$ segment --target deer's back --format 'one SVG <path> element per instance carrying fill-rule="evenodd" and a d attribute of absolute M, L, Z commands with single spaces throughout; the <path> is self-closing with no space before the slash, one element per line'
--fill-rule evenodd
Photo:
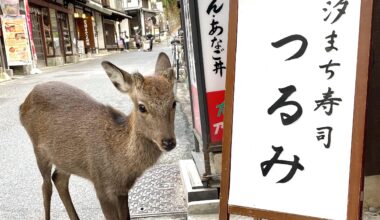
<path fill-rule="evenodd" d="M 22 123 L 26 129 L 34 145 L 36 154 L 40 154 L 47 158 L 54 164 L 67 172 L 72 173 L 89 178 L 93 175 L 89 173 L 93 166 L 92 161 L 96 160 L 99 164 L 107 159 L 100 155 L 107 155 L 106 151 L 108 147 L 106 140 L 108 138 L 105 131 L 112 129 L 112 124 L 109 120 L 110 116 L 109 107 L 105 106 L 98 102 L 81 90 L 61 82 L 48 82 L 35 87 L 20 107 L 20 118 Z"/>

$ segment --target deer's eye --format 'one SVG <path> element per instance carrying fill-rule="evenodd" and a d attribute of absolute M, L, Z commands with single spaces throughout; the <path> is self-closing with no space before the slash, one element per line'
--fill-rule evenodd
<path fill-rule="evenodd" d="M 138 110 L 143 113 L 146 113 L 147 111 L 144 105 L 143 104 L 139 104 L 138 106 Z"/>
<path fill-rule="evenodd" d="M 172 107 L 174 110 L 176 107 L 176 103 L 178 102 L 174 101 Z"/>

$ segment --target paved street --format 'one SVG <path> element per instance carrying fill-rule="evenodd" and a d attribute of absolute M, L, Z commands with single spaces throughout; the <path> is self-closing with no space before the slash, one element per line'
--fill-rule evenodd
<path fill-rule="evenodd" d="M 159 51 L 164 51 L 170 56 L 170 48 L 165 46 L 153 48 L 153 52 L 140 52 L 136 51 L 115 53 L 110 55 L 96 57 L 74 64 L 44 69 L 42 74 L 32 75 L 6 82 L 0 83 L 0 219 L 43 219 L 43 208 L 41 188 L 42 178 L 37 167 L 31 143 L 24 129 L 19 122 L 18 108 L 27 95 L 36 84 L 53 80 L 66 82 L 82 89 L 101 102 L 112 106 L 126 113 L 130 112 L 132 104 L 127 96 L 118 92 L 113 86 L 107 77 L 100 64 L 101 60 L 108 60 L 129 72 L 138 71 L 145 75 L 153 73 L 155 63 Z M 163 155 L 157 164 L 149 170 L 138 181 L 130 194 L 130 207 L 133 218 L 166 216 L 166 218 L 186 219 L 186 203 L 183 191 L 178 164 L 178 160 L 191 158 L 190 151 L 193 141 L 191 128 L 181 108 L 177 108 L 176 119 L 176 135 L 178 144 L 176 149 Z M 70 190 L 74 205 L 81 219 L 104 219 L 92 185 L 89 181 L 73 176 L 70 182 Z M 68 219 L 66 212 L 54 186 L 51 209 L 52 219 Z"/>

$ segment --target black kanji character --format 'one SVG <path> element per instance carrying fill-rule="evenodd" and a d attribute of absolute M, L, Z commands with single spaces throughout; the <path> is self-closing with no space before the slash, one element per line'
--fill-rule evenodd
<path fill-rule="evenodd" d="M 327 21 L 332 13 L 331 10 L 336 8 L 336 9 L 338 13 L 338 14 L 335 18 L 331 24 L 335 23 L 337 21 L 341 18 L 341 16 L 345 14 L 347 7 L 349 3 L 347 0 L 339 0 L 334 6 L 333 8 L 330 7 L 330 9 L 329 13 L 324 19 L 324 21 Z M 328 6 L 331 6 L 332 2 L 331 1 L 327 1 L 326 3 Z M 327 8 L 323 8 L 323 11 L 326 12 L 329 10 Z M 341 8 L 337 8 L 339 6 L 341 6 Z"/>
<path fill-rule="evenodd" d="M 325 68 L 325 72 L 326 74 L 330 74 L 330 77 L 329 75 L 328 80 L 332 78 L 334 75 L 334 71 L 333 71 L 328 68 L 335 66 L 340 66 L 340 63 L 332 63 L 332 60 L 330 60 L 328 64 L 318 66 L 322 69 Z"/>
<path fill-rule="evenodd" d="M 206 11 L 208 15 L 209 13 L 210 15 L 211 10 L 212 11 L 217 14 L 218 13 L 222 10 L 223 6 L 223 2 L 219 7 L 216 5 L 216 1 L 218 0 L 213 0 L 209 5 Z"/>
<path fill-rule="evenodd" d="M 300 35 L 294 34 L 296 35 L 291 35 L 276 42 L 272 42 L 271 45 L 276 48 L 282 47 L 284 45 L 297 40 L 302 42 L 300 49 L 292 56 L 285 60 L 287 61 L 301 57 L 305 52 L 307 48 L 308 44 L 308 42 L 306 38 Z"/>
<path fill-rule="evenodd" d="M 212 57 L 215 62 L 214 65 L 215 68 L 212 70 L 216 73 L 214 74 L 218 74 L 219 71 L 221 78 L 223 75 L 223 69 L 226 69 L 226 67 L 225 67 L 223 62 L 221 61 L 221 57 Z"/>
<path fill-rule="evenodd" d="M 220 23 L 214 19 L 213 19 L 210 25 L 211 25 L 211 30 L 209 31 L 209 35 L 213 35 L 218 31 L 217 37 L 218 36 L 223 33 L 223 27 L 218 25 Z"/>
<path fill-rule="evenodd" d="M 338 36 L 335 32 L 335 30 L 333 30 L 332 34 L 326 37 L 325 38 L 325 39 L 329 39 L 328 43 L 331 44 L 327 47 L 325 47 L 326 52 L 330 52 L 332 50 L 336 50 L 337 52 L 338 48 L 334 46 L 335 41 L 333 40 Z"/>
<path fill-rule="evenodd" d="M 323 99 L 321 100 L 317 100 L 314 102 L 318 105 L 317 106 L 314 110 L 315 111 L 321 107 L 322 106 L 325 111 L 325 113 L 329 116 L 332 114 L 333 110 L 333 105 L 339 105 L 338 101 L 339 102 L 343 101 L 342 100 L 341 98 L 332 98 L 332 94 L 334 94 L 334 90 L 333 92 L 330 87 L 328 87 L 328 91 L 325 93 L 323 93 Z M 327 112 L 326 109 L 327 109 L 326 105 L 329 106 L 329 110 Z"/>
<path fill-rule="evenodd" d="M 289 125 L 298 120 L 301 116 L 303 111 L 302 106 L 298 103 L 294 101 L 286 101 L 289 96 L 294 92 L 296 91 L 296 90 L 295 86 L 291 85 L 283 88 L 280 88 L 279 91 L 284 94 L 266 111 L 270 114 L 270 115 L 274 113 L 278 108 L 283 107 L 288 105 L 292 105 L 296 107 L 297 108 L 296 112 L 292 115 L 290 115 L 286 113 L 280 113 L 281 119 L 283 125 Z"/>
<path fill-rule="evenodd" d="M 275 154 L 271 160 L 265 161 L 261 163 L 261 167 L 262 173 L 264 177 L 268 174 L 274 164 L 281 164 L 288 165 L 292 166 L 292 167 L 288 174 L 282 179 L 277 182 L 278 183 L 285 183 L 292 179 L 298 169 L 302 171 L 304 170 L 304 166 L 299 163 L 300 158 L 296 155 L 294 155 L 294 161 L 289 161 L 279 160 L 280 155 L 283 151 L 283 147 L 282 146 L 278 147 L 272 146 L 272 148 L 275 152 Z"/>
<path fill-rule="evenodd" d="M 318 133 L 317 131 L 317 134 L 319 135 L 316 136 L 318 141 L 324 140 L 326 135 L 325 131 L 327 131 L 327 143 L 324 143 L 325 148 L 330 148 L 331 140 L 331 136 L 333 128 L 328 126 L 324 127 L 317 128 Z"/>

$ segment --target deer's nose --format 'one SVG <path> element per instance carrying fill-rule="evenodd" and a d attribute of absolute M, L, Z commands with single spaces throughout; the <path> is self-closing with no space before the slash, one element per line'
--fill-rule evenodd
<path fill-rule="evenodd" d="M 163 139 L 162 141 L 162 145 L 163 145 L 165 150 L 168 151 L 172 150 L 176 145 L 176 140 L 172 138 L 170 139 Z"/>

